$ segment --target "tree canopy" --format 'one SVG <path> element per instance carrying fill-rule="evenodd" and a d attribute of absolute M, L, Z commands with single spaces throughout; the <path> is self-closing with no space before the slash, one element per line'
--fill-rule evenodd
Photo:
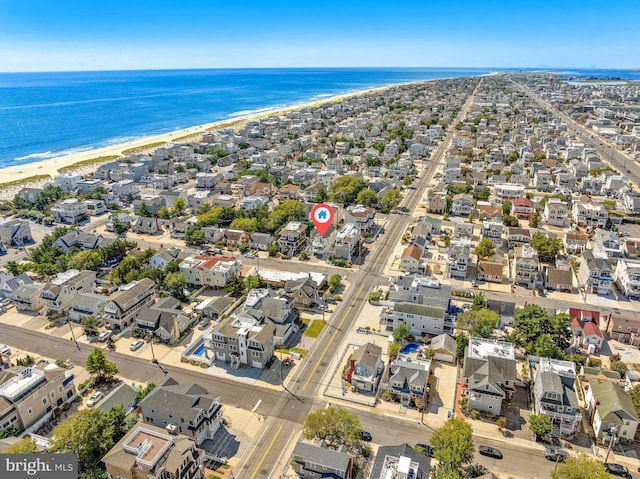
<path fill-rule="evenodd" d="M 353 203 L 356 199 L 358 195 L 365 187 L 365 185 L 360 178 L 353 176 L 342 176 L 335 179 L 331 185 L 328 193 L 331 200 L 347 205 Z"/>
<path fill-rule="evenodd" d="M 550 318 L 547 314 L 540 306 L 534 304 L 530 304 L 522 308 L 517 308 L 514 317 L 514 327 L 513 340 L 517 345 L 525 348 L 528 354 L 535 352 L 536 341 L 543 335 L 548 335 L 552 342 L 563 352 L 568 346 L 571 334 L 569 327 L 571 321 L 568 315 L 564 313 L 553 314 Z M 545 339 L 538 345 L 542 348 L 545 344 L 547 340 Z"/>
<path fill-rule="evenodd" d="M 356 199 L 357 203 L 366 206 L 372 206 L 378 203 L 378 197 L 376 193 L 372 190 L 368 188 L 361 190 L 358 194 Z"/>
<path fill-rule="evenodd" d="M 107 381 L 111 379 L 119 372 L 116 364 L 108 360 L 107 359 L 102 349 L 96 348 L 87 358 L 86 365 L 86 369 L 94 379 L 95 383 L 99 383 Z"/>
<path fill-rule="evenodd" d="M 390 189 L 383 195 L 380 201 L 381 206 L 383 212 L 387 212 L 394 208 L 400 204 L 402 200 L 402 196 L 399 189 Z"/>
<path fill-rule="evenodd" d="M 305 439 L 325 440 L 330 444 L 337 446 L 344 444 L 350 447 L 355 447 L 360 443 L 361 439 L 360 434 L 362 431 L 361 425 L 357 415 L 348 412 L 346 408 L 332 406 L 327 408 L 322 408 L 308 414 L 304 421 L 302 433 Z"/>
<path fill-rule="evenodd" d="M 487 238 L 482 238 L 474 250 L 474 253 L 478 256 L 483 259 L 487 259 L 495 254 L 495 246 L 491 240 Z"/>
<path fill-rule="evenodd" d="M 633 402 L 636 411 L 640 416 L 640 384 L 636 384 L 633 388 L 629 390 L 629 394 Z"/>
<path fill-rule="evenodd" d="M 458 328 L 468 331 L 469 335 L 473 337 L 489 338 L 493 335 L 494 330 L 498 323 L 499 319 L 498 314 L 486 308 L 483 308 L 478 310 L 470 310 L 458 315 L 456 326 Z"/>
<path fill-rule="evenodd" d="M 551 479 L 610 479 L 611 476 L 606 471 L 602 462 L 594 458 L 590 458 L 586 454 L 581 453 L 577 455 L 569 455 L 564 462 L 558 464 L 557 468 L 551 472 Z"/>
<path fill-rule="evenodd" d="M 545 414 L 536 415 L 532 414 L 529 418 L 529 425 L 531 432 L 535 434 L 537 438 L 538 437 L 543 437 L 552 432 L 552 426 L 551 421 L 549 416 Z"/>
<path fill-rule="evenodd" d="M 537 251 L 539 260 L 543 262 L 553 262 L 558 254 L 563 248 L 562 240 L 548 237 L 544 234 L 540 232 L 537 232 L 532 235 L 530 243 L 532 248 L 533 248 Z"/>
<path fill-rule="evenodd" d="M 458 469 L 461 465 L 469 463 L 473 460 L 474 454 L 474 446 L 472 436 L 472 426 L 461 418 L 455 417 L 450 419 L 442 426 L 434 431 L 431 437 L 430 444 L 434 450 L 434 458 L 440 462 L 442 466 L 454 469 Z"/>

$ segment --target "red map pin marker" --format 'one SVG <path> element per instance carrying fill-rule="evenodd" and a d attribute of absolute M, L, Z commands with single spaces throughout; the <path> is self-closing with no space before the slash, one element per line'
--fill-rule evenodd
<path fill-rule="evenodd" d="M 326 233 L 330 227 L 333 221 L 334 217 L 334 212 L 332 208 L 327 204 L 322 203 L 320 204 L 316 204 L 312 209 L 310 214 L 310 218 L 320 235 L 324 237 Z"/>

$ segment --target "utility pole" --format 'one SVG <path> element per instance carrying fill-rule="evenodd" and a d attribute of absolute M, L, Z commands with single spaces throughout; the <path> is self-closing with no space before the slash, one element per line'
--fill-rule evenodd
<path fill-rule="evenodd" d="M 69 325 L 70 330 L 71 332 L 72 338 L 79 352 L 81 349 L 78 343 L 74 334 L 70 319 L 68 319 L 67 322 Z"/>
<path fill-rule="evenodd" d="M 609 444 L 605 458 L 604 463 L 607 463 L 609 455 L 613 446 L 616 441 L 617 437 L 618 429 L 616 426 L 612 426 L 610 430 L 610 440 Z"/>

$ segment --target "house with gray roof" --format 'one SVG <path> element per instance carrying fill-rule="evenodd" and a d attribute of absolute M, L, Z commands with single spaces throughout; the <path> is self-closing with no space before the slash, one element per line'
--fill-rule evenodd
<path fill-rule="evenodd" d="M 612 433 L 612 428 L 615 428 L 617 437 L 633 441 L 637 430 L 639 420 L 632 399 L 620 385 L 594 378 L 589 383 L 589 388 L 586 394 L 585 399 L 591 424 L 597 437 L 601 438 Z"/>
<path fill-rule="evenodd" d="M 576 378 L 575 362 L 563 361 L 546 358 L 540 358 L 536 373 L 534 389 L 535 407 L 536 414 L 549 416 L 552 427 L 552 435 L 556 437 L 571 436 L 576 432 L 582 419 L 581 411 L 575 390 Z"/>
<path fill-rule="evenodd" d="M 171 433 L 185 435 L 194 441 L 198 447 L 207 439 L 213 439 L 214 435 L 221 425 L 222 415 L 222 406 L 220 402 L 220 396 L 210 393 L 200 385 L 191 383 L 181 384 L 170 377 L 154 388 L 139 404 L 142 419 L 145 423 L 164 428 Z"/>
<path fill-rule="evenodd" d="M 82 292 L 75 296 L 72 301 L 71 306 L 68 312 L 70 320 L 77 322 L 80 322 L 87 317 L 92 316 L 99 320 L 101 319 L 104 307 L 108 300 L 107 296 L 90 292 Z"/>
<path fill-rule="evenodd" d="M 8 274 L 0 273 L 0 298 L 7 298 L 11 299 L 16 288 L 23 285 L 27 285 L 34 284 L 32 280 L 26 273 L 22 273 L 14 277 L 12 274 Z"/>
<path fill-rule="evenodd" d="M 327 449 L 326 444 L 316 445 L 299 441 L 296 445 L 292 454 L 290 462 L 294 471 L 301 477 L 309 478 L 344 479 L 348 479 L 352 478 L 353 458 L 347 453 L 342 451 L 344 445 L 338 450 Z"/>
<path fill-rule="evenodd" d="M 118 291 L 112 294 L 109 301 L 104 308 L 104 318 L 109 328 L 119 330 L 124 329 L 134 323 L 134 319 L 141 310 L 153 301 L 155 292 L 155 283 L 150 278 L 145 278 L 139 281 L 133 281 L 120 287 Z"/>
<path fill-rule="evenodd" d="M 463 394 L 467 395 L 469 408 L 490 413 L 496 416 L 500 415 L 503 400 L 511 398 L 516 390 L 517 372 L 513 344 L 500 341 L 477 338 L 471 338 L 469 344 L 465 350 L 465 354 L 463 374 Z"/>
<path fill-rule="evenodd" d="M 431 360 L 426 359 L 418 361 L 413 361 L 408 358 L 399 358 L 385 372 L 380 383 L 380 389 L 389 391 L 392 399 L 399 402 L 405 407 L 418 406 L 419 402 L 425 401 L 425 406 L 428 395 L 428 381 L 431 364 Z"/>
<path fill-rule="evenodd" d="M 59 247 L 65 252 L 69 251 L 73 246 L 84 250 L 92 250 L 96 249 L 102 245 L 103 240 L 103 236 L 76 230 L 71 230 L 64 235 L 59 237 L 56 241 L 55 245 Z"/>
<path fill-rule="evenodd" d="M 426 479 L 430 477 L 430 459 L 427 455 L 417 452 L 413 447 L 406 443 L 395 446 L 383 446 L 379 447 L 373 464 L 370 476 L 371 479 L 403 478 Z"/>
<path fill-rule="evenodd" d="M 109 412 L 112 407 L 121 406 L 124 408 L 126 414 L 128 414 L 134 410 L 137 404 L 137 395 L 140 389 L 139 387 L 135 388 L 128 384 L 123 383 L 110 391 L 96 406 L 96 408 L 104 412 Z"/>
<path fill-rule="evenodd" d="M 182 309 L 180 301 L 172 297 L 166 297 L 159 300 L 154 304 L 147 308 L 143 308 L 135 318 L 135 322 L 139 330 L 143 336 L 149 335 L 166 342 L 171 342 L 179 340 L 186 330 L 195 323 L 197 317 L 187 315 Z"/>
<path fill-rule="evenodd" d="M 44 285 L 37 283 L 33 283 L 31 284 L 24 284 L 17 287 L 13 292 L 11 298 L 14 305 L 19 312 L 35 312 L 41 309 L 45 305 L 44 301 L 41 297 L 41 293 Z"/>
<path fill-rule="evenodd" d="M 28 221 L 17 219 L 4 219 L 0 221 L 0 239 L 5 245 L 10 246 L 19 247 L 29 243 L 33 242 Z"/>
<path fill-rule="evenodd" d="M 373 393 L 377 392 L 378 380 L 383 371 L 384 365 L 382 361 L 382 347 L 368 342 L 357 348 L 348 359 L 346 369 L 344 374 L 345 380 L 351 383 L 353 387 L 361 391 Z"/>
<path fill-rule="evenodd" d="M 430 349 L 434 350 L 434 355 L 433 359 L 451 363 L 455 363 L 456 357 L 456 350 L 457 348 L 456 341 L 450 334 L 442 334 L 432 338 L 430 345 Z"/>

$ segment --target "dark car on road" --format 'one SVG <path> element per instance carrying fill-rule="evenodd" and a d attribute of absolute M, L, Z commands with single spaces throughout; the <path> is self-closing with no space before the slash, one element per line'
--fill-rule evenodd
<path fill-rule="evenodd" d="M 613 463 L 604 463 L 605 470 L 610 474 L 621 477 L 628 478 L 633 478 L 626 467 L 619 464 Z"/>
<path fill-rule="evenodd" d="M 484 445 L 480 445 L 479 448 L 479 453 L 486 456 L 495 458 L 496 459 L 502 459 L 503 455 L 501 451 L 495 448 L 488 446 Z"/>
<path fill-rule="evenodd" d="M 361 431 L 360 435 L 361 439 L 361 440 L 369 442 L 372 441 L 372 436 L 369 432 L 365 431 Z"/>
<path fill-rule="evenodd" d="M 545 458 L 552 461 L 563 462 L 569 454 L 567 452 L 561 449 L 557 448 L 546 448 L 544 452 Z"/>
<path fill-rule="evenodd" d="M 433 457 L 434 452 L 432 447 L 430 445 L 421 443 L 416 443 L 416 448 L 423 450 L 423 454 L 429 457 Z"/>

